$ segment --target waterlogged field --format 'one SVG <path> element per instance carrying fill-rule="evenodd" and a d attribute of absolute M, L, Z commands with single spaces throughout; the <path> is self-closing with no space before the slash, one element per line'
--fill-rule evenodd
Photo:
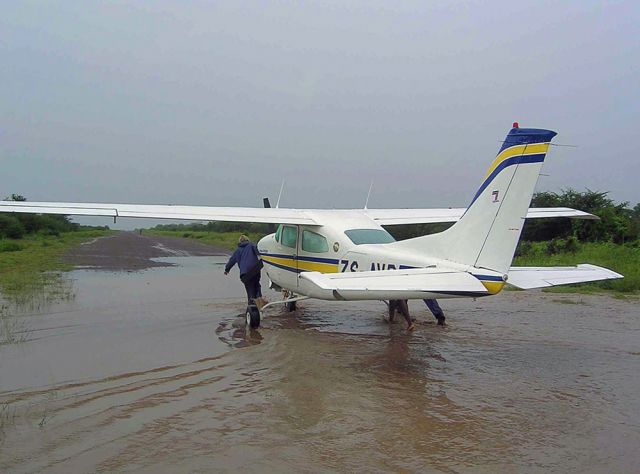
<path fill-rule="evenodd" d="M 29 329 L 24 319 L 15 315 L 16 312 L 26 311 L 36 311 L 55 303 L 73 298 L 72 283 L 60 273 L 65 270 L 69 270 L 74 267 L 62 260 L 63 253 L 84 242 L 111 234 L 109 231 L 89 230 L 65 233 L 55 236 L 34 235 L 17 240 L 0 239 L 0 345 L 26 341 L 29 336 Z"/>
<path fill-rule="evenodd" d="M 449 325 L 441 329 L 419 301 L 409 305 L 418 322 L 416 331 L 408 334 L 402 323 L 390 324 L 384 320 L 386 308 L 381 302 L 337 303 L 306 301 L 292 314 L 278 308 L 265 319 L 259 331 L 247 331 L 238 316 L 244 310 L 244 291 L 238 279 L 221 274 L 226 256 L 153 257 L 160 266 L 138 271 L 76 270 L 62 275 L 69 297 L 49 301 L 32 309 L 12 307 L 9 313 L 23 322 L 23 335 L 0 347 L 0 472 L 152 472 L 271 471 L 568 472 L 633 472 L 640 461 L 640 406 L 637 373 L 640 362 L 638 299 L 632 296 L 622 300 L 600 295 L 509 292 L 485 299 L 442 301 Z M 165 247 L 170 243 L 139 237 L 139 243 Z M 132 235 L 123 235 L 128 247 L 135 245 Z"/>
<path fill-rule="evenodd" d="M 37 293 L 39 288 L 45 288 L 53 277 L 51 272 L 70 270 L 73 266 L 63 261 L 61 257 L 66 251 L 84 242 L 100 237 L 114 234 L 110 231 L 94 230 L 63 233 L 58 236 L 33 235 L 18 240 L 0 239 L 0 294 L 9 299 L 19 298 L 22 293 L 28 294 Z"/>

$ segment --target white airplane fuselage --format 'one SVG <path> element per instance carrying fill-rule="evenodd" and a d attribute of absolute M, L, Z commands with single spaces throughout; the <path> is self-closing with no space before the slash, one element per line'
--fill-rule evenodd
<path fill-rule="evenodd" d="M 258 248 L 264 262 L 267 275 L 275 286 L 300 295 L 309 295 L 317 298 L 333 300 L 337 298 L 330 292 L 317 294 L 317 287 L 299 276 L 303 272 L 338 273 L 423 268 L 446 269 L 468 272 L 480 280 L 487 290 L 487 296 L 499 293 L 505 285 L 505 276 L 489 270 L 480 270 L 468 265 L 461 264 L 411 252 L 405 252 L 395 248 L 393 243 L 365 243 L 357 244 L 345 233 L 354 230 L 369 230 L 378 232 L 382 238 L 384 233 L 392 239 L 386 231 L 372 219 L 368 218 L 361 213 L 342 211 L 319 211 L 310 214 L 316 221 L 324 223 L 319 226 L 293 225 L 280 226 L 277 233 L 267 235 L 259 241 Z M 465 296 L 452 294 L 418 292 L 408 296 L 416 299 L 427 298 L 448 298 Z M 310 237 L 314 239 L 313 243 L 326 241 L 326 245 L 309 245 Z M 296 236 L 290 239 L 283 238 L 286 231 L 289 237 Z M 368 299 L 365 292 L 362 299 Z"/>

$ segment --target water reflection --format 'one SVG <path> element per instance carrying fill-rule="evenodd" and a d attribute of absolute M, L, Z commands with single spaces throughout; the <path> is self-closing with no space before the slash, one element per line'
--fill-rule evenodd
<path fill-rule="evenodd" d="M 23 273 L 14 275 L 10 280 L 4 281 L 0 287 L 0 300 L 12 311 L 39 311 L 61 301 L 68 301 L 74 299 L 73 283 L 67 273 L 55 272 L 46 272 L 44 273 Z"/>
<path fill-rule="evenodd" d="M 55 272 L 35 274 L 26 273 L 14 275 L 10 280 L 5 280 L 0 288 L 0 345 L 22 343 L 32 339 L 32 326 L 30 317 L 60 302 L 68 302 L 74 299 L 73 281 L 66 274 Z"/>

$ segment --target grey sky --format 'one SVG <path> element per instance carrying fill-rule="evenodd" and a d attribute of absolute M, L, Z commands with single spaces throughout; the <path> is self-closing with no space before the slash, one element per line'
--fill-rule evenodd
<path fill-rule="evenodd" d="M 21 193 L 34 200 L 233 205 L 259 205 L 263 194 L 276 198 L 282 177 L 286 180 L 283 207 L 362 207 L 372 178 L 375 182 L 369 207 L 434 207 L 467 205 L 512 122 L 559 131 L 556 143 L 579 145 L 575 148 L 552 148 L 537 189 L 558 190 L 565 187 L 609 191 L 616 200 L 640 201 L 637 181 L 640 176 L 636 140 L 639 122 L 640 6 L 638 2 L 409 2 L 254 2 L 12 2 L 3 4 L 0 24 L 0 194 Z"/>

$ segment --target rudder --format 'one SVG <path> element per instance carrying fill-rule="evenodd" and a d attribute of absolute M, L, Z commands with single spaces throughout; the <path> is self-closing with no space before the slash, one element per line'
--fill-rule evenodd
<path fill-rule="evenodd" d="M 521 233 L 538 177 L 551 141 L 557 132 L 541 129 L 521 129 L 514 124 L 487 173 L 467 210 L 460 220 L 450 228 L 440 233 L 399 242 L 399 247 L 462 264 L 483 268 L 507 274 Z"/>

